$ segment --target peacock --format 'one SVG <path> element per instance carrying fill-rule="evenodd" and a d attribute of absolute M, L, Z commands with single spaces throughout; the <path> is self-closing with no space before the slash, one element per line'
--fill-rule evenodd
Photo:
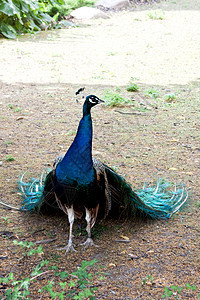
<path fill-rule="evenodd" d="M 30 182 L 26 183 L 23 176 L 20 178 L 19 185 L 24 198 L 20 209 L 24 211 L 40 210 L 42 211 L 59 208 L 68 216 L 69 226 L 69 234 L 67 246 L 63 248 L 66 252 L 75 250 L 72 238 L 73 225 L 75 217 L 80 218 L 84 216 L 87 223 L 86 229 L 87 233 L 87 238 L 84 244 L 86 248 L 90 245 L 95 246 L 91 234 L 91 230 L 96 221 L 97 217 L 103 219 L 109 216 L 123 216 L 130 217 L 135 215 L 139 210 L 143 214 L 155 219 L 168 219 L 183 206 L 188 197 L 188 192 L 184 185 L 177 185 L 173 191 L 169 188 L 169 183 L 163 180 L 158 180 L 153 187 L 146 184 L 140 189 L 134 191 L 128 182 L 111 168 L 102 162 L 92 156 L 92 141 L 93 131 L 91 115 L 91 108 L 99 104 L 105 102 L 93 94 L 86 97 L 83 106 L 83 116 L 80 121 L 76 135 L 71 145 L 64 156 L 60 156 L 55 159 L 52 169 L 46 171 L 37 179 L 32 178 Z"/>

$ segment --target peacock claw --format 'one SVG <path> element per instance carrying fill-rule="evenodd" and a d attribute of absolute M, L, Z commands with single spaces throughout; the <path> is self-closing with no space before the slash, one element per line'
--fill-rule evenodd
<path fill-rule="evenodd" d="M 55 250 L 66 250 L 65 254 L 66 253 L 67 253 L 71 251 L 76 252 L 78 251 L 74 248 L 73 244 L 68 244 L 68 245 L 62 248 L 58 248 Z"/>
<path fill-rule="evenodd" d="M 91 237 L 90 239 L 89 236 L 86 241 L 83 243 L 79 245 L 81 245 L 85 246 L 86 249 L 89 245 L 90 246 L 100 247 L 94 243 Z"/>

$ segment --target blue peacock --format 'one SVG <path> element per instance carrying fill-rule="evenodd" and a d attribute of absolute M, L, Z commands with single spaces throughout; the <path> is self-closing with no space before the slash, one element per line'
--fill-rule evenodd
<path fill-rule="evenodd" d="M 24 199 L 21 210 L 30 211 L 36 209 L 47 210 L 51 208 L 59 207 L 68 217 L 70 226 L 69 231 L 69 237 L 67 246 L 63 248 L 67 252 L 71 250 L 75 251 L 72 239 L 72 230 L 75 217 L 80 217 L 85 216 L 87 224 L 86 228 L 88 236 L 84 244 L 86 247 L 90 245 L 95 245 L 91 236 L 91 229 L 94 225 L 97 218 L 105 218 L 110 215 L 119 216 L 133 216 L 139 211 L 153 218 L 162 219 L 170 218 L 173 214 L 179 210 L 186 201 L 188 197 L 188 193 L 184 185 L 179 186 L 175 186 L 175 190 L 170 191 L 168 183 L 159 179 L 154 187 L 145 186 L 134 193 L 129 183 L 112 169 L 92 156 L 92 138 L 93 132 L 91 114 L 91 108 L 99 104 L 105 102 L 94 95 L 90 95 L 86 97 L 83 107 L 83 116 L 80 121 L 76 135 L 72 144 L 64 156 L 60 156 L 54 161 L 53 169 L 41 175 L 39 179 L 32 179 L 30 183 L 25 183 L 22 175 L 19 183 Z"/>

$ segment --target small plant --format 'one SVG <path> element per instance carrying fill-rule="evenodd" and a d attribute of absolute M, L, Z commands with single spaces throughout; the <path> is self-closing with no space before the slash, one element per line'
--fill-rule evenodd
<path fill-rule="evenodd" d="M 146 277 L 142 279 L 142 286 L 143 286 L 150 283 L 152 284 L 154 279 L 153 280 L 153 276 L 151 275 L 147 275 Z"/>
<path fill-rule="evenodd" d="M 118 172 L 118 167 L 116 166 L 112 166 L 112 169 L 116 172 Z"/>
<path fill-rule="evenodd" d="M 26 249 L 32 248 L 32 249 L 28 252 L 24 252 L 23 255 L 26 256 L 30 256 L 37 253 L 38 254 L 39 254 L 43 253 L 43 249 L 41 245 L 38 246 L 37 249 L 34 249 L 33 246 L 34 248 L 34 243 L 32 242 L 24 241 L 26 242 L 22 241 L 19 241 L 19 242 L 16 240 L 15 240 L 12 242 L 16 245 L 18 245 L 22 247 L 23 248 L 28 248 Z"/>
<path fill-rule="evenodd" d="M 107 90 L 104 96 L 105 104 L 105 106 L 112 106 L 110 107 L 117 106 L 124 105 L 124 104 L 132 102 L 129 100 L 124 98 L 118 94 L 113 92 L 109 90 Z"/>
<path fill-rule="evenodd" d="M 97 289 L 92 282 L 92 274 L 88 272 L 88 268 L 93 266 L 97 262 L 95 259 L 90 261 L 82 261 L 81 266 L 74 272 L 70 274 L 65 271 L 58 271 L 58 266 L 50 266 L 44 270 L 44 267 L 49 264 L 49 260 L 43 260 L 38 264 L 36 266 L 28 277 L 23 278 L 20 280 L 15 280 L 14 275 L 12 272 L 6 277 L 0 278 L 0 284 L 6 284 L 6 288 L 5 293 L 6 299 L 10 300 L 19 299 L 32 299 L 28 297 L 31 294 L 30 287 L 31 282 L 35 281 L 38 277 L 48 273 L 50 277 L 51 276 L 59 278 L 59 286 L 52 280 L 47 282 L 48 284 L 39 289 L 38 293 L 44 294 L 48 293 L 52 299 L 78 299 L 82 300 L 87 299 L 95 299 L 94 293 Z M 23 248 L 31 249 L 28 253 L 26 251 L 24 255 L 32 255 L 42 253 L 43 249 L 41 245 L 35 249 L 34 243 L 26 241 L 18 241 L 14 240 L 13 243 Z M 99 277 L 99 281 L 104 278 Z M 55 290 L 59 288 L 59 292 Z"/>
<path fill-rule="evenodd" d="M 157 99 L 159 96 L 159 91 L 153 88 L 149 89 L 151 90 L 146 90 L 144 94 L 146 95 L 144 96 L 149 96 L 151 98 Z"/>
<path fill-rule="evenodd" d="M 196 291 L 197 289 L 198 288 L 194 285 L 191 285 L 187 283 L 186 282 L 185 287 L 181 287 L 173 285 L 170 287 L 169 288 L 167 287 L 164 288 L 164 295 L 163 293 L 162 298 L 168 298 L 166 297 L 170 298 L 172 296 L 178 299 L 179 295 L 182 291 L 182 290 L 187 289 L 192 291 Z M 200 298 L 200 293 L 199 295 L 199 300 Z"/>
<path fill-rule="evenodd" d="M 164 100 L 168 101 L 172 101 L 175 100 L 176 96 L 174 93 L 169 93 L 171 94 L 165 94 L 164 96 Z"/>
<path fill-rule="evenodd" d="M 109 51 L 108 56 L 113 56 L 117 54 L 117 52 L 110 52 Z"/>
<path fill-rule="evenodd" d="M 101 234 L 108 229 L 105 225 L 99 224 L 97 222 L 93 228 L 93 236 L 96 238 L 98 238 L 100 234 Z M 76 237 L 83 236 L 87 236 L 87 232 L 85 228 L 85 226 L 83 226 L 80 224 L 75 228 L 74 232 L 73 232 Z"/>
<path fill-rule="evenodd" d="M 200 202 L 196 202 L 198 203 L 195 203 L 196 207 L 200 208 Z"/>
<path fill-rule="evenodd" d="M 139 89 L 138 85 L 136 83 L 130 82 L 128 86 L 126 88 L 127 91 L 130 92 L 137 92 Z"/>
<path fill-rule="evenodd" d="M 8 108 L 11 109 L 15 110 L 14 111 L 14 112 L 18 112 L 22 110 L 22 108 L 20 107 L 16 107 L 12 104 L 8 104 Z"/>
<path fill-rule="evenodd" d="M 5 292 L 6 299 L 11 299 L 9 300 L 16 299 L 31 299 L 26 297 L 30 294 L 29 288 L 31 281 L 32 281 L 43 273 L 42 268 L 43 266 L 48 264 L 49 262 L 45 260 L 46 261 L 42 261 L 38 264 L 30 275 L 30 277 L 23 278 L 22 280 L 18 280 L 18 281 L 14 279 L 14 274 L 11 272 L 7 277 L 1 278 L 0 279 L 0 284 L 3 283 L 5 283 L 10 286 Z"/>
<path fill-rule="evenodd" d="M 97 261 L 95 260 L 91 260 L 93 261 L 83 261 L 80 267 L 74 272 L 70 274 L 69 275 L 66 271 L 62 272 L 58 272 L 56 266 L 54 266 L 50 269 L 56 270 L 54 275 L 59 276 L 62 280 L 66 280 L 63 282 L 59 282 L 59 284 L 62 290 L 61 292 L 56 292 L 55 289 L 55 284 L 53 281 L 49 281 L 48 284 L 40 289 L 39 292 L 42 293 L 45 291 L 47 291 L 53 299 L 81 299 L 79 300 L 88 299 L 95 299 L 94 295 L 94 291 L 97 290 L 97 287 L 89 287 L 92 283 L 92 274 L 87 272 L 88 267 L 90 267 L 94 265 Z M 67 284 L 66 279 L 71 277 L 75 279 L 71 279 Z M 68 286 L 67 295 L 66 293 L 66 289 Z M 79 292 L 77 291 L 80 290 Z"/>
<path fill-rule="evenodd" d="M 13 141 L 9 140 L 11 141 L 7 141 L 6 140 L 5 145 L 13 144 Z"/>
<path fill-rule="evenodd" d="M 151 11 L 147 13 L 147 15 L 150 19 L 155 20 L 163 20 L 165 16 L 165 12 L 164 12 L 161 10 L 154 10 L 156 11 Z"/>
<path fill-rule="evenodd" d="M 9 217 L 2 217 L 3 221 L 4 219 L 5 224 L 8 224 L 9 222 Z"/>
<path fill-rule="evenodd" d="M 6 161 L 10 161 L 9 162 L 16 160 L 15 159 L 12 155 L 7 155 L 6 157 Z"/>
<path fill-rule="evenodd" d="M 18 112 L 22 110 L 22 108 L 20 107 L 16 107 L 14 110 L 14 112 Z"/>
<path fill-rule="evenodd" d="M 76 134 L 76 131 L 70 130 L 67 132 L 68 137 L 69 136 L 71 136 Z"/>
<path fill-rule="evenodd" d="M 15 108 L 14 107 L 14 105 L 10 104 L 8 104 L 8 108 L 11 109 Z"/>

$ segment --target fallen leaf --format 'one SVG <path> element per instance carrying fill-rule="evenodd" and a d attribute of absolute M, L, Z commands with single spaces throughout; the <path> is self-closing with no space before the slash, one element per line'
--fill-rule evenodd
<path fill-rule="evenodd" d="M 150 250 L 146 253 L 154 253 L 154 251 L 152 250 Z"/>
<path fill-rule="evenodd" d="M 119 236 L 125 240 L 130 240 L 129 237 L 123 235 Z"/>
<path fill-rule="evenodd" d="M 20 117 L 16 118 L 17 121 L 25 118 L 22 116 L 18 116 Z"/>
<path fill-rule="evenodd" d="M 110 267 L 116 267 L 116 264 L 112 263 L 111 263 L 107 266 Z"/>
<path fill-rule="evenodd" d="M 191 172 L 187 172 L 183 171 L 179 173 L 190 175 L 193 175 L 195 173 Z"/>

